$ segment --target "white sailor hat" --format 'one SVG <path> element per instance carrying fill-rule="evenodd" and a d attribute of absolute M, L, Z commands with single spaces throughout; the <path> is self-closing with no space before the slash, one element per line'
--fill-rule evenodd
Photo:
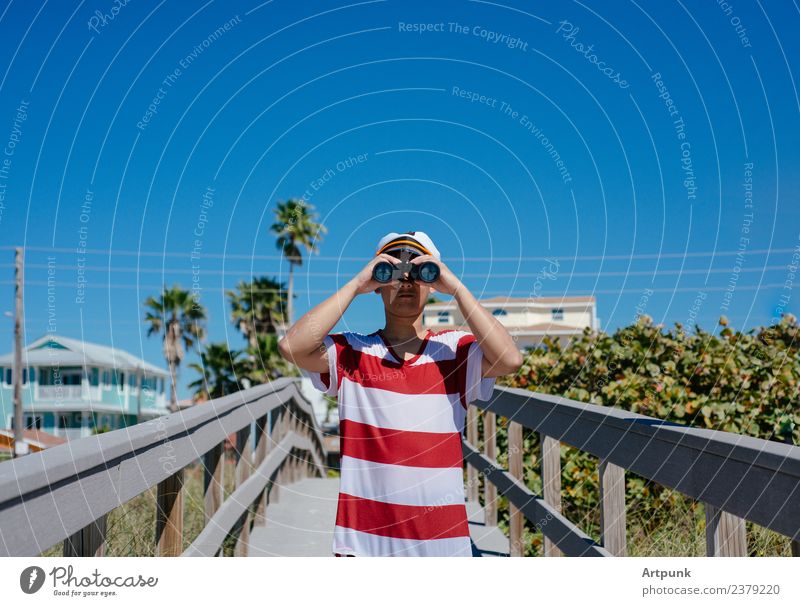
<path fill-rule="evenodd" d="M 407 248 L 420 255 L 429 254 L 441 261 L 440 254 L 429 236 L 425 232 L 419 231 L 408 231 L 403 233 L 391 232 L 382 237 L 378 243 L 375 255 L 396 250 Z"/>

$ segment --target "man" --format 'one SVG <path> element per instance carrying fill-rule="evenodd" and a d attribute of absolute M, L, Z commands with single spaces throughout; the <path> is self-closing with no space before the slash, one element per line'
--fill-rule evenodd
<path fill-rule="evenodd" d="M 305 370 L 317 389 L 338 398 L 340 424 L 341 476 L 333 544 L 334 555 L 379 556 L 472 556 L 465 501 L 461 439 L 468 403 L 476 399 L 489 400 L 497 376 L 517 372 L 523 359 L 509 333 L 476 299 L 448 268 L 428 235 L 421 231 L 401 233 L 391 232 L 380 239 L 374 258 L 339 291 L 301 317 L 278 343 L 281 355 Z M 355 296 L 371 292 L 381 294 L 385 313 L 385 327 L 366 335 L 352 331 L 329 334 Z M 431 330 L 422 327 L 422 312 L 431 291 L 453 296 L 472 332 L 453 329 Z M 441 273 L 433 284 L 413 280 L 408 271 L 386 285 L 373 280 L 373 265 L 385 260 L 397 266 L 402 253 L 412 256 L 411 263 L 436 262 Z"/>

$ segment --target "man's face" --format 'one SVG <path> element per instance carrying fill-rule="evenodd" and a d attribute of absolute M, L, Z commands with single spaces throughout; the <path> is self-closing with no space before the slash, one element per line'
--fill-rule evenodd
<path fill-rule="evenodd" d="M 403 317 L 416 317 L 421 314 L 431 292 L 436 291 L 433 287 L 423 282 L 408 279 L 408 273 L 406 272 L 400 282 L 376 288 L 375 292 L 381 295 L 386 310 L 396 316 Z M 390 252 L 389 255 L 400 258 L 400 252 Z M 411 255 L 412 259 L 419 255 Z"/>

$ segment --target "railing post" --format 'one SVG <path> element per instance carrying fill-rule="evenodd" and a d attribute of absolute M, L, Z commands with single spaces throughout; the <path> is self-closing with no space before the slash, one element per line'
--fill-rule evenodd
<path fill-rule="evenodd" d="M 556 512 L 561 513 L 561 475 L 560 442 L 549 436 L 540 433 L 541 453 L 541 474 L 543 485 L 543 498 Z M 548 557 L 557 557 L 562 555 L 561 551 L 549 537 L 543 536 L 543 556 Z M 542 524 L 546 523 L 545 519 Z"/>
<path fill-rule="evenodd" d="M 466 438 L 469 443 L 477 448 L 478 444 L 478 421 L 477 408 L 473 405 L 468 405 L 467 412 Z M 477 503 L 479 500 L 479 476 L 478 469 L 472 465 L 467 465 L 467 500 Z"/>
<path fill-rule="evenodd" d="M 719 509 L 711 504 L 704 503 L 706 516 L 706 536 L 707 556 L 722 557 L 746 557 L 746 529 L 744 519 Z"/>
<path fill-rule="evenodd" d="M 267 428 L 268 416 L 265 415 L 256 420 L 256 431 L 255 438 L 257 443 L 256 450 L 254 468 L 257 469 L 262 464 L 266 457 L 269 437 Z M 266 489 L 260 493 L 256 503 L 254 525 L 259 526 L 265 526 L 266 497 L 267 491 Z"/>
<path fill-rule="evenodd" d="M 105 553 L 106 526 L 107 514 L 104 514 L 96 520 L 63 541 L 63 557 L 104 557 Z"/>
<path fill-rule="evenodd" d="M 184 469 L 181 468 L 158 484 L 157 489 L 156 536 L 156 555 L 160 557 L 173 556 L 179 556 L 182 552 L 183 510 L 183 497 Z"/>
<path fill-rule="evenodd" d="M 252 450 L 250 438 L 251 430 L 251 425 L 249 423 L 237 432 L 237 459 L 236 468 L 235 489 L 237 489 L 250 477 L 252 461 Z M 247 557 L 249 538 L 250 506 L 253 504 L 248 504 L 248 508 L 244 513 L 240 521 L 241 529 L 237 537 L 234 555 L 237 557 Z"/>
<path fill-rule="evenodd" d="M 285 408 L 284 406 L 270 411 L 270 452 L 274 449 L 281 438 L 281 429 L 283 416 Z M 273 474 L 271 481 L 268 499 L 269 504 L 280 502 L 281 470 L 279 467 Z"/>
<path fill-rule="evenodd" d="M 223 498 L 224 441 L 216 445 L 203 455 L 204 495 L 205 525 L 207 525 L 212 517 L 218 510 L 222 504 Z"/>
<path fill-rule="evenodd" d="M 509 451 L 508 455 L 510 475 L 524 483 L 523 466 L 523 433 L 522 426 L 518 423 L 510 421 L 508 428 L 508 439 Z M 522 541 L 524 526 L 524 518 L 522 512 L 512 504 L 510 504 L 510 525 L 509 530 L 510 556 L 520 557 L 526 555 Z"/>
<path fill-rule="evenodd" d="M 626 516 L 625 493 L 625 469 L 605 460 L 601 460 L 599 466 L 600 503 L 601 527 L 601 543 L 612 555 L 621 557 L 626 555 Z"/>
<path fill-rule="evenodd" d="M 296 464 L 297 460 L 297 454 L 292 450 L 290 450 L 287 463 L 287 483 L 291 484 L 295 483 L 297 476 Z M 286 433 L 297 433 L 296 430 L 297 420 L 294 411 L 287 411 L 288 416 L 287 429 Z"/>
<path fill-rule="evenodd" d="M 492 461 L 496 461 L 496 413 L 484 410 L 484 454 Z M 486 526 L 497 526 L 497 491 L 496 486 L 485 477 L 484 486 L 484 496 L 485 502 L 484 513 Z"/>

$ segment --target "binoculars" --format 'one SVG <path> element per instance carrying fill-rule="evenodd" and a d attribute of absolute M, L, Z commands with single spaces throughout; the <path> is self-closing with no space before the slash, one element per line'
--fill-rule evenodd
<path fill-rule="evenodd" d="M 420 264 L 413 264 L 406 258 L 402 258 L 398 264 L 393 266 L 392 264 L 386 261 L 382 261 L 376 264 L 373 268 L 373 279 L 377 282 L 385 284 L 390 282 L 394 279 L 398 279 L 402 280 L 404 273 L 408 272 L 411 280 L 419 281 L 427 283 L 434 283 L 439 277 L 440 271 L 439 267 L 436 263 L 429 261 L 424 262 Z"/>

